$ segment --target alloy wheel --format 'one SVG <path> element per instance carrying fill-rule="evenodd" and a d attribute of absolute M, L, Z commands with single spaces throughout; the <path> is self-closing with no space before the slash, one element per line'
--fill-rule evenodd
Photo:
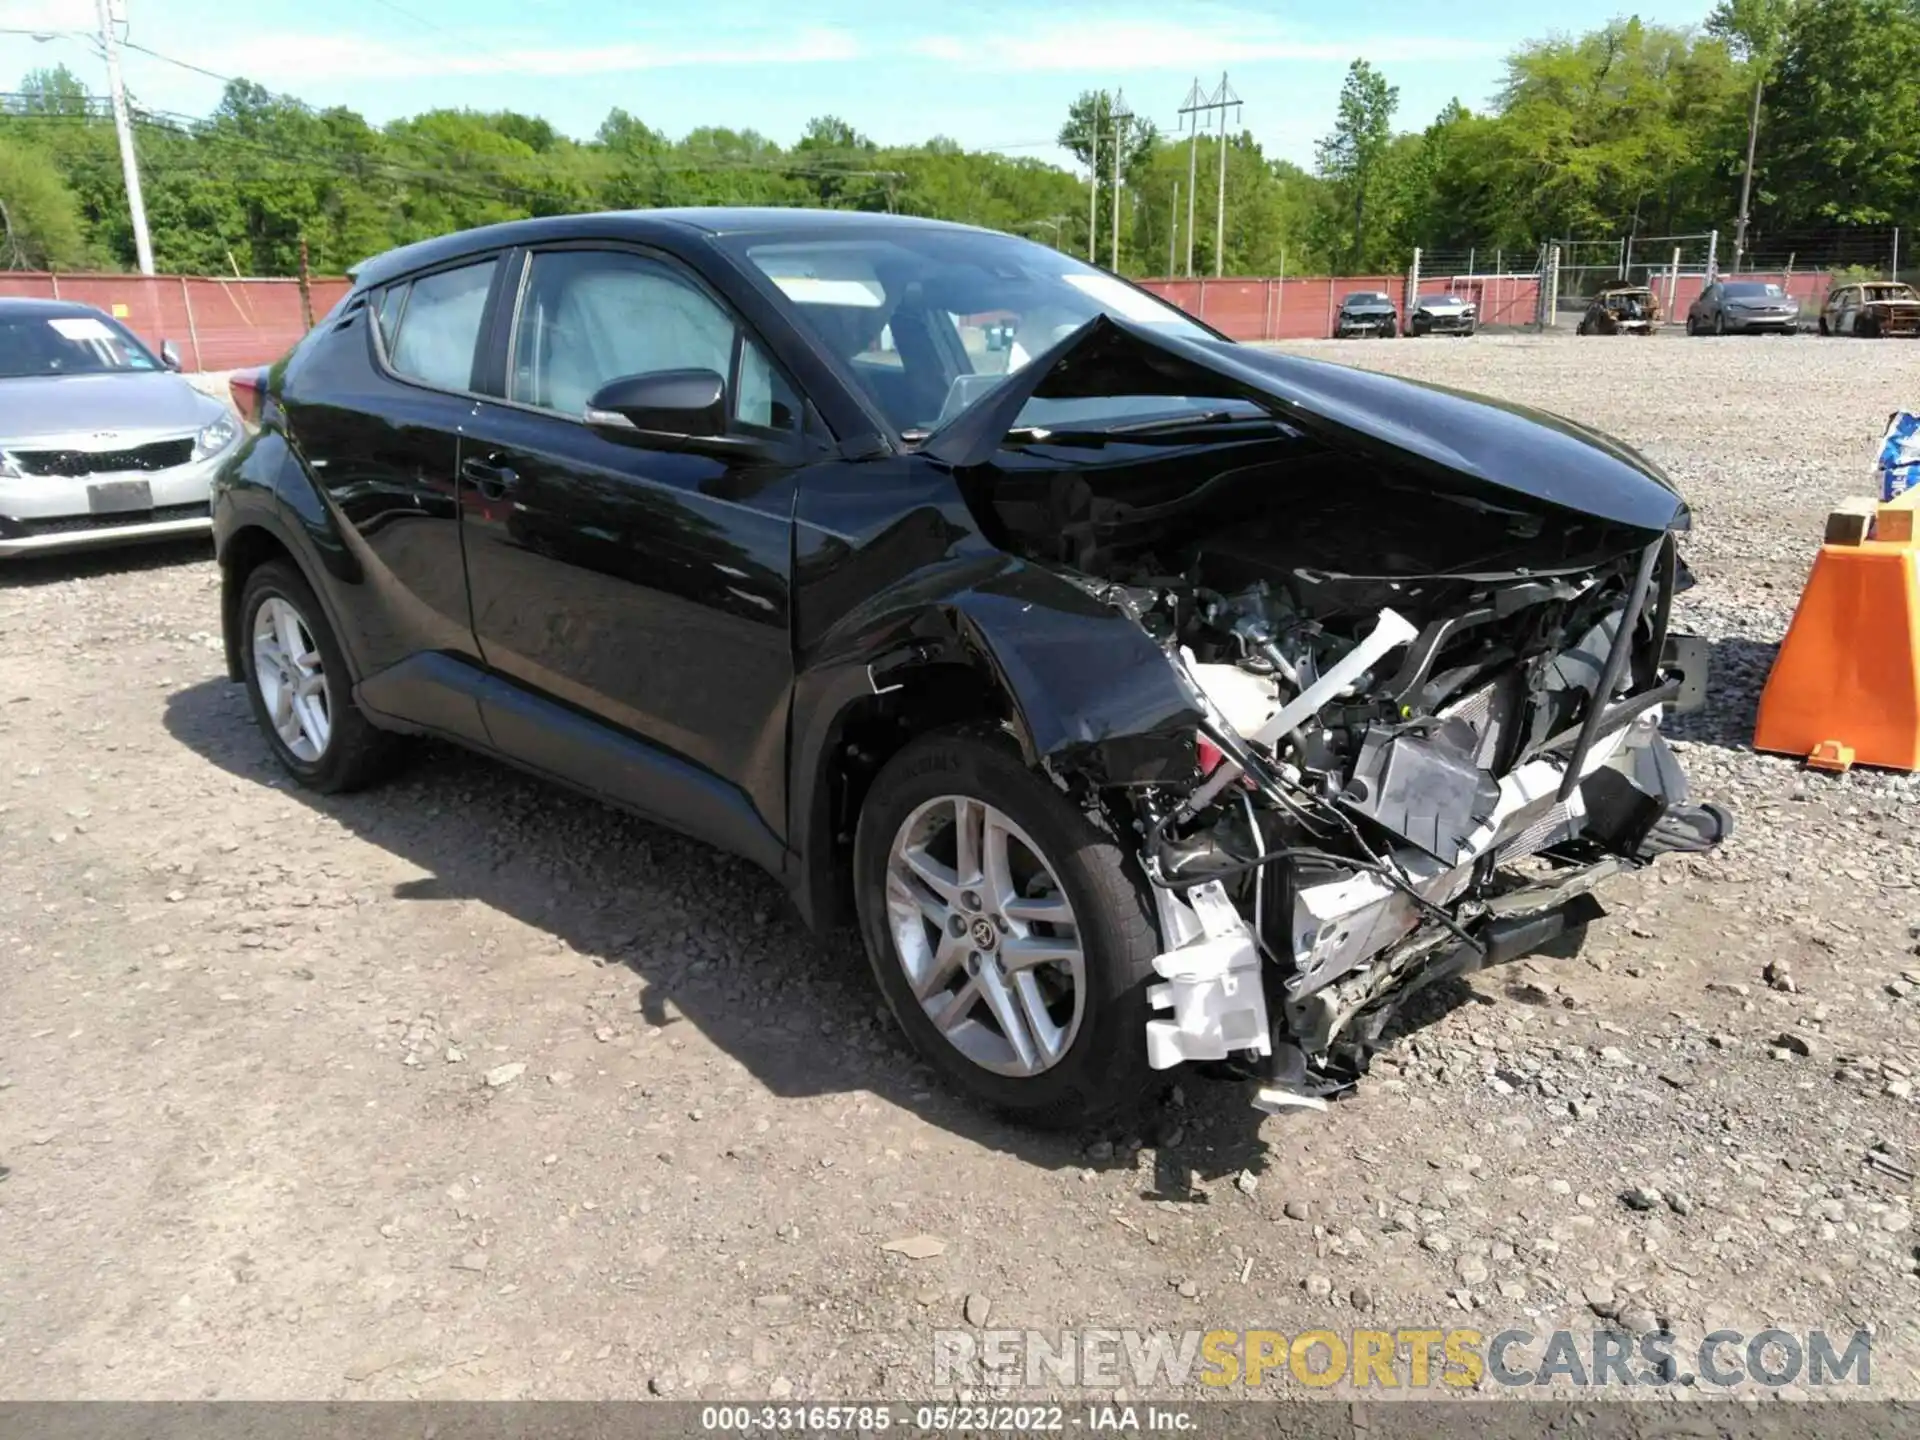
<path fill-rule="evenodd" d="M 325 753 L 332 733 L 332 698 L 320 650 L 304 619 L 293 605 L 278 595 L 268 595 L 255 612 L 252 639 L 255 681 L 276 734 L 295 759 L 307 764 L 317 763 Z"/>
<path fill-rule="evenodd" d="M 916 999 L 935 1028 L 974 1064 L 996 1073 L 1023 1078 L 1051 1069 L 1070 1049 L 1086 1008 L 1087 974 L 1079 924 L 1053 866 L 1039 848 L 1007 815 L 978 798 L 949 795 L 928 800 L 909 814 L 896 833 L 888 858 L 886 878 L 887 924 L 895 956 Z"/>

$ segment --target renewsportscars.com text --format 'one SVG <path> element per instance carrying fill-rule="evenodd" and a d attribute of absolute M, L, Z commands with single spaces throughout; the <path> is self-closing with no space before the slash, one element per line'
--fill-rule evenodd
<path fill-rule="evenodd" d="M 1003 1384 L 1154 1390 L 1198 1384 L 1222 1389 L 1291 1381 L 1309 1388 L 1347 1387 L 1375 1392 L 1560 1387 L 1621 1389 L 1681 1384 L 1720 1389 L 1801 1385 L 1866 1387 L 1871 1383 L 1871 1334 L 1861 1329 L 1850 1333 L 1716 1330 L 1689 1344 L 1665 1329 L 1636 1336 L 1614 1329 L 1492 1332 L 1457 1327 L 1299 1331 L 1219 1329 L 1176 1333 L 1093 1329 L 1071 1332 L 942 1330 L 935 1333 L 932 1381 L 938 1387 L 967 1385 L 986 1375 Z"/>

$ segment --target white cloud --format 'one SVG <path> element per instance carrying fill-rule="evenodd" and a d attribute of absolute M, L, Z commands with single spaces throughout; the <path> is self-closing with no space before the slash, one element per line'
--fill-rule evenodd
<path fill-rule="evenodd" d="M 1259 62 L 1298 61 L 1344 64 L 1359 56 L 1378 63 L 1479 58 L 1502 53 L 1503 47 L 1489 42 L 1445 37 L 1394 35 L 1331 40 L 1303 37 L 1251 17 L 1238 23 L 1214 21 L 1198 24 L 1142 18 L 1108 23 L 1041 23 L 1010 34 L 966 36 L 952 34 L 925 36 L 911 43 L 920 56 L 960 67 L 1008 71 L 1091 71 L 1190 70 Z"/>
<path fill-rule="evenodd" d="M 293 88 L 318 80 L 385 80 L 453 76 L 526 75 L 559 78 L 703 65 L 805 64 L 855 59 L 862 52 L 851 33 L 817 27 L 774 41 L 743 37 L 737 41 L 724 37 L 695 45 L 649 44 L 617 41 L 594 46 L 531 46 L 471 39 L 455 43 L 432 37 L 406 44 L 372 43 L 351 36 L 259 33 L 223 39 L 183 57 L 214 70 Z"/>

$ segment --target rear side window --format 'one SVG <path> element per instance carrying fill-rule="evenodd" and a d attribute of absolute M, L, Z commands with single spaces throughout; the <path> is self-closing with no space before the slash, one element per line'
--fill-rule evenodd
<path fill-rule="evenodd" d="M 496 262 L 491 260 L 425 276 L 406 285 L 390 287 L 381 300 L 379 322 L 390 367 L 399 374 L 440 389 L 469 391 L 485 305 Z"/>

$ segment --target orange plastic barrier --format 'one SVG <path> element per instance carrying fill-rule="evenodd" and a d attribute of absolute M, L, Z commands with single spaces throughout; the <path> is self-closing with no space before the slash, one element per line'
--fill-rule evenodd
<path fill-rule="evenodd" d="M 1920 540 L 1915 540 L 1911 504 L 1896 502 L 1878 507 L 1871 540 L 1823 544 L 1761 698 L 1754 741 L 1755 749 L 1806 756 L 1813 767 L 1841 772 L 1853 763 L 1906 770 L 1920 769 Z"/>

